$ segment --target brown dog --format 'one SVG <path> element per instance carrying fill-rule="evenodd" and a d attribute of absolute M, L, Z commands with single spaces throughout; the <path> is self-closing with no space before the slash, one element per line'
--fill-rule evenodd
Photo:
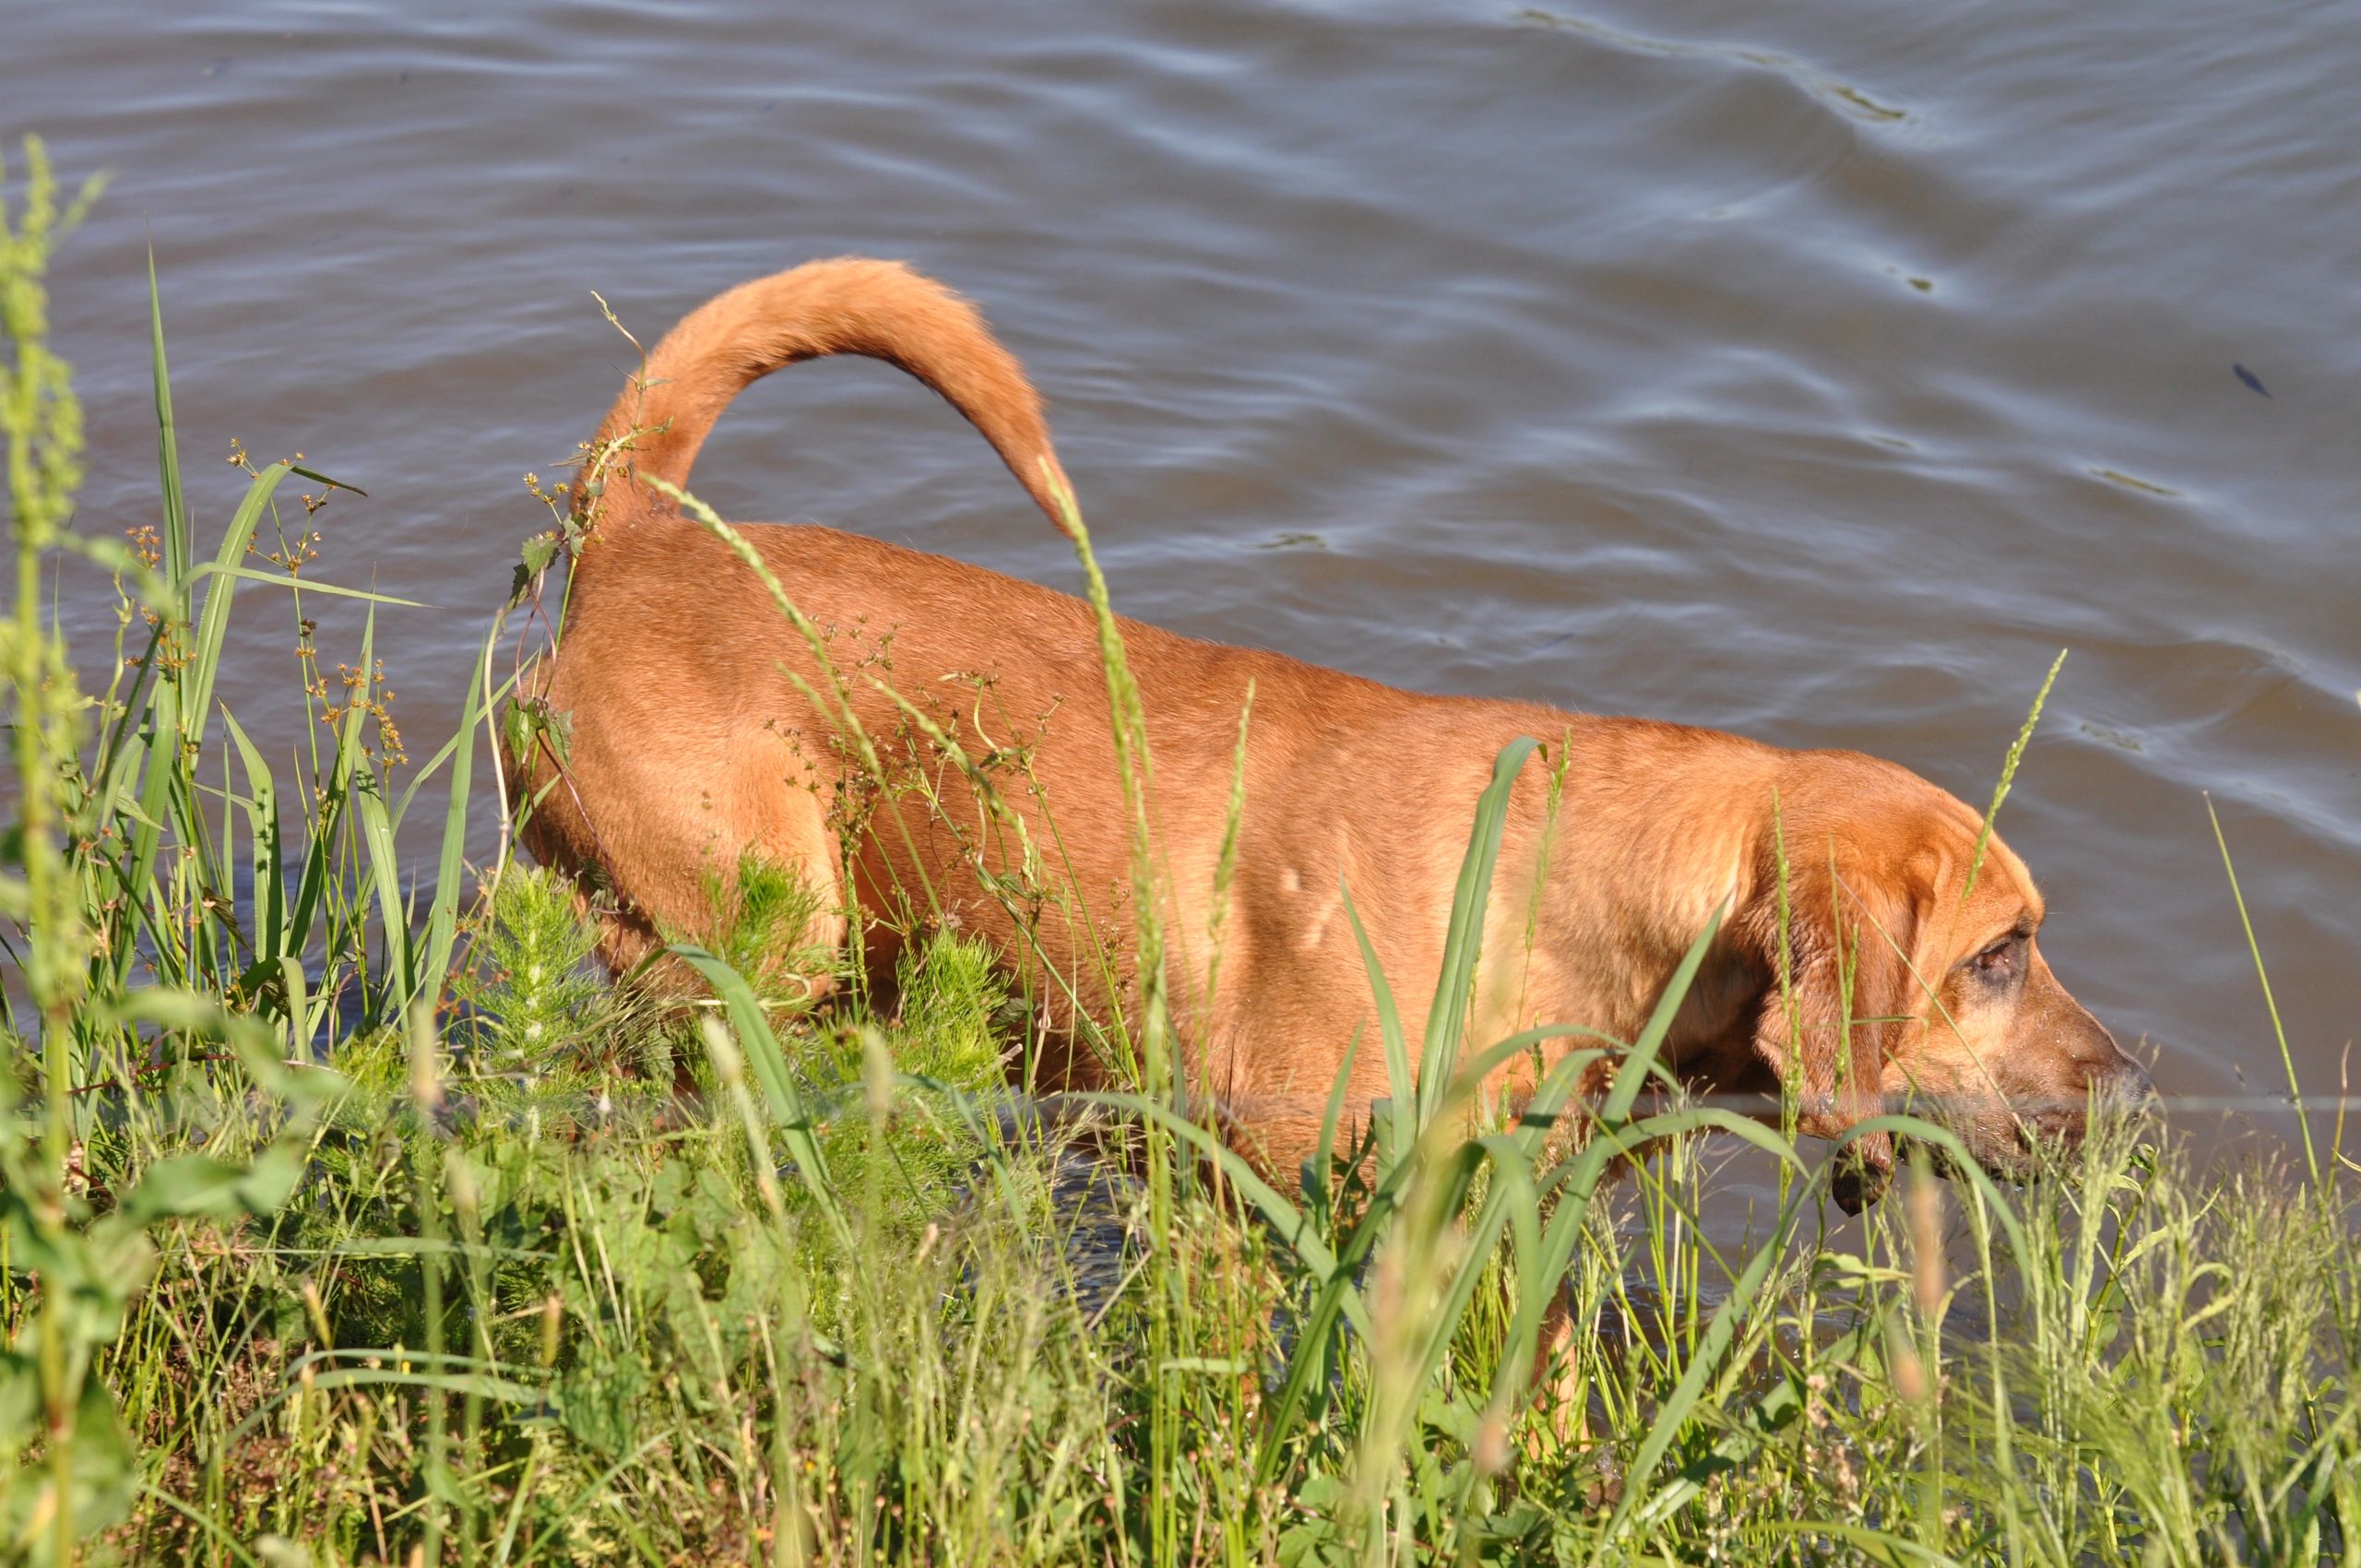
<path fill-rule="evenodd" d="M 1512 793 L 1471 1034 L 1476 1045 L 1545 1022 L 1633 1038 L 1689 943 L 1720 908 L 1727 917 L 1665 1047 L 1683 1080 L 1726 1093 L 1800 1087 L 1804 1131 L 1829 1136 L 1901 1100 L 1940 1109 L 1991 1168 L 2017 1168 L 2031 1134 L 2075 1135 L 2092 1093 L 2144 1093 L 2142 1073 L 2054 979 L 2036 945 L 2045 907 L 2023 864 L 1961 801 L 1899 766 L 1851 753 L 1784 751 L 1711 731 L 1509 702 L 1413 695 L 1283 657 L 1122 624 L 1153 747 L 1152 823 L 1170 905 L 1175 1024 L 1192 1070 L 1280 1170 L 1312 1147 L 1331 1082 L 1357 1030 L 1373 1035 L 1370 980 L 1343 903 L 1348 888 L 1415 1040 L 1423 1027 L 1475 801 L 1501 748 L 1524 734 L 1546 745 Z M 575 564 L 561 651 L 533 679 L 552 710 L 570 716 L 570 754 L 511 760 L 532 849 L 601 894 L 608 960 L 619 968 L 711 927 L 746 856 L 800 874 L 823 910 L 812 934 L 833 948 L 855 937 L 870 973 L 890 979 L 897 930 L 956 921 L 1031 970 L 1047 1012 L 1104 1016 L 1129 994 L 1131 850 L 1094 614 L 1082 600 L 967 564 L 816 527 L 751 526 L 742 532 L 813 627 L 800 633 L 750 568 L 644 481 L 684 484 L 700 445 L 729 401 L 753 380 L 797 361 L 850 352 L 888 361 L 936 389 L 978 428 L 1054 523 L 1064 482 L 1034 389 L 967 302 L 897 264 L 849 259 L 814 263 L 729 291 L 662 340 L 602 425 L 580 493 L 592 527 Z M 1239 719 L 1252 685 L 1242 826 L 1225 909 L 1217 991 L 1204 986 Z M 1386 1091 L 1382 1051 L 1358 1051 L 1349 1090 L 1357 1110 Z M 1093 1063 L 1071 1049 L 1051 1075 L 1087 1083 Z M 1792 983 L 1780 984 L 1783 881 Z"/>

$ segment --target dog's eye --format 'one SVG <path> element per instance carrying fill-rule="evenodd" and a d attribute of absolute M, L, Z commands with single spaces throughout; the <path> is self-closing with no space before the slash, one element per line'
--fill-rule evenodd
<path fill-rule="evenodd" d="M 1992 980 L 2005 980 L 2014 971 L 2023 939 L 2012 934 L 1992 944 L 1974 956 L 1970 962 L 1977 973 Z"/>

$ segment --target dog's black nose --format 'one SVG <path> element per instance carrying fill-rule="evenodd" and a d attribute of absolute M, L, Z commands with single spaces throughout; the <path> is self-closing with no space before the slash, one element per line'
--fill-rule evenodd
<path fill-rule="evenodd" d="M 1884 1167 L 1857 1157 L 1849 1149 L 1837 1155 L 1837 1166 L 1831 1178 L 1830 1194 L 1840 1208 L 1848 1216 L 1856 1216 L 1882 1197 L 1890 1183 L 1892 1172 Z"/>

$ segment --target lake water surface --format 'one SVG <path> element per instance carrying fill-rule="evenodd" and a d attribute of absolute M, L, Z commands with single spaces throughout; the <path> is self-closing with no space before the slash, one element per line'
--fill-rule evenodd
<path fill-rule="evenodd" d="M 469 661 L 526 534 L 546 525 L 518 476 L 553 470 L 590 430 L 633 362 L 590 291 L 648 340 L 714 291 L 804 258 L 852 251 L 906 257 L 979 299 L 1039 383 L 1123 609 L 1191 634 L 1266 646 L 1413 688 L 1526 697 L 1888 754 L 1981 803 L 2051 658 L 2072 649 L 2001 823 L 2048 893 L 2052 964 L 2179 1097 L 2284 1092 L 2280 1060 L 2204 808 L 2219 808 L 2306 1087 L 2330 1092 L 2361 1021 L 2361 5 L 1998 0 L 1980 6 L 1498 3 L 818 6 L 145 3 L 13 7 L 0 48 L 0 134 L 40 130 L 69 173 L 109 168 L 115 182 L 54 279 L 58 345 L 78 368 L 94 445 L 80 526 L 104 532 L 156 520 L 143 247 L 156 248 L 193 506 L 213 538 L 243 482 L 219 462 L 234 434 L 260 457 L 295 453 L 370 493 L 329 506 L 318 575 L 426 602 L 379 628 L 414 754 L 450 733 Z M 1072 588 L 1073 559 L 949 410 L 884 366 L 848 361 L 766 381 L 726 421 L 697 468 L 698 491 L 732 516 L 825 521 Z M 293 738 L 291 629 L 266 590 L 248 590 L 224 695 L 281 755 Z M 69 578 L 61 612 L 87 669 L 103 658 L 110 598 Z M 357 620 L 320 611 L 326 658 L 351 657 Z"/>

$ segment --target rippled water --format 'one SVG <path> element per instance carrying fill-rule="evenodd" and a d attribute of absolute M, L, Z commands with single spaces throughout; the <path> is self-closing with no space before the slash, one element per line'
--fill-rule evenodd
<path fill-rule="evenodd" d="M 95 446 L 82 526 L 107 530 L 155 518 L 142 243 L 156 245 L 192 496 L 209 532 L 235 497 L 227 443 L 308 458 L 371 493 L 328 508 L 321 573 L 430 603 L 379 634 L 413 742 L 450 732 L 468 658 L 539 515 L 517 483 L 587 436 L 632 360 L 590 300 L 595 288 L 645 337 L 722 286 L 808 257 L 853 250 L 908 257 L 980 300 L 1040 383 L 1124 609 L 1194 634 L 1267 646 L 1411 687 L 1531 697 L 1886 754 L 1980 802 L 2052 656 L 2073 649 L 2002 823 L 2050 895 L 2052 962 L 2126 1040 L 2147 1039 L 2167 1092 L 2221 1097 L 2284 1082 L 2203 805 L 2217 803 L 2308 1087 L 2330 1090 L 2361 1016 L 2361 576 L 2353 434 L 2361 401 L 2361 6 L 2007 0 L 1947 9 L 1831 0 L 1791 6 L 1173 4 L 777 7 L 750 5 L 165 5 L 18 6 L 6 24 L 3 132 L 43 131 L 67 170 L 112 169 L 115 183 L 56 280 L 60 346 L 79 366 Z M 1072 560 L 955 415 L 889 369 L 847 362 L 780 376 L 747 396 L 700 461 L 698 490 L 735 516 L 825 520 L 1070 587 Z M 229 698 L 264 736 L 290 741 L 291 634 L 259 591 L 245 600 Z M 69 580 L 63 613 L 87 664 L 109 625 L 104 594 Z M 324 615 L 330 659 L 357 627 Z"/>

